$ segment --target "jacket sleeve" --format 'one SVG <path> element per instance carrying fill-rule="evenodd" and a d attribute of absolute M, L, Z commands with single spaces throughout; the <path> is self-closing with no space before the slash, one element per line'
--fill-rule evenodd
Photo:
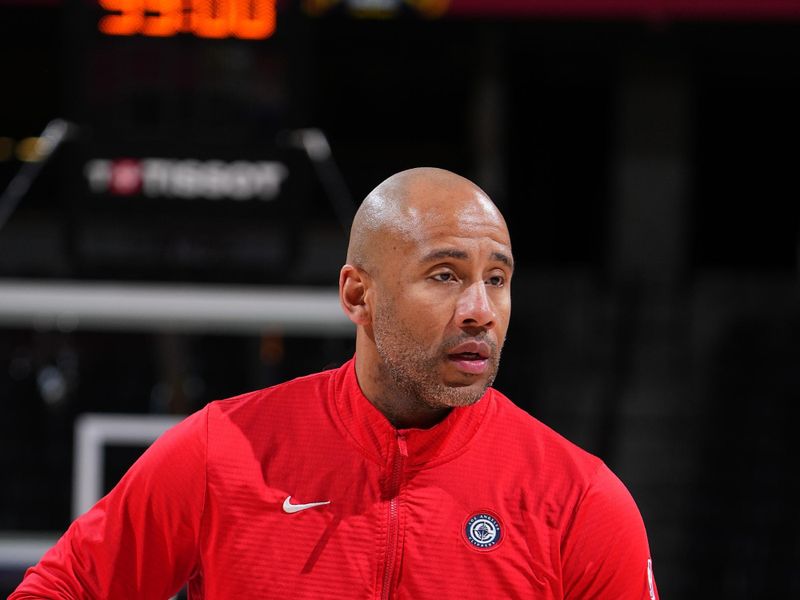
<path fill-rule="evenodd" d="M 23 579 L 8 600 L 38 598 L 79 599 L 136 598 L 165 599 L 175 595 L 198 567 L 198 547 L 206 484 L 207 408 L 192 415 L 160 436 L 133 465 L 111 492 L 71 524 L 68 530 L 37 564 L 27 570 Z"/>
<path fill-rule="evenodd" d="M 562 542 L 562 570 L 565 599 L 630 600 L 658 600 L 658 594 L 653 574 L 649 545 L 643 521 L 639 510 L 626 486 L 602 463 L 579 503 Z"/>

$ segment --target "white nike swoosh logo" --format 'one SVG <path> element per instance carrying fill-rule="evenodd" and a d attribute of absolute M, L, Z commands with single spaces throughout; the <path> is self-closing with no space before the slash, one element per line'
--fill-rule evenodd
<path fill-rule="evenodd" d="M 290 514 L 299 512 L 308 509 L 329 504 L 330 504 L 330 501 L 326 501 L 316 502 L 301 504 L 291 504 L 291 496 L 289 496 L 284 500 L 282 508 L 285 512 Z"/>

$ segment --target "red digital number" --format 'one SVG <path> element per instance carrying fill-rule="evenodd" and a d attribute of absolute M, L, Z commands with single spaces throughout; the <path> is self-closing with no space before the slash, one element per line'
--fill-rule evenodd
<path fill-rule="evenodd" d="M 256 0 L 231 0 L 235 7 L 235 15 L 233 20 L 232 35 L 239 38 L 248 39 L 262 39 L 270 36 L 274 33 L 276 26 L 276 15 L 275 0 L 267 2 L 260 2 Z"/>
<path fill-rule="evenodd" d="M 102 17 L 99 23 L 99 28 L 101 32 L 111 35 L 132 35 L 141 31 L 144 20 L 144 11 L 143 0 L 99 0 L 101 6 L 105 9 L 120 14 L 113 14 Z"/>
<path fill-rule="evenodd" d="M 141 30 L 142 34 L 147 36 L 166 37 L 172 36 L 181 31 L 183 23 L 183 4 L 182 0 L 145 0 L 144 5 L 145 13 L 144 24 Z"/>
<path fill-rule="evenodd" d="M 128 35 L 141 34 L 146 36 L 167 37 L 183 31 L 191 32 L 199 37 L 214 38 L 236 37 L 243 39 L 263 39 L 271 36 L 276 30 L 276 0 L 99 0 L 100 6 L 113 13 L 102 17 L 99 23 L 100 32 L 110 35 Z"/>
<path fill-rule="evenodd" d="M 191 21 L 191 29 L 198 37 L 215 38 L 221 38 L 228 37 L 230 29 L 229 25 L 230 17 L 230 0 L 192 0 Z"/>

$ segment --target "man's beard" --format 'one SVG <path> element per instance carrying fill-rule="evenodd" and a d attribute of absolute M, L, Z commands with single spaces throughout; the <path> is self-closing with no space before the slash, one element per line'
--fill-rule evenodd
<path fill-rule="evenodd" d="M 373 324 L 376 349 L 382 361 L 384 369 L 397 391 L 413 404 L 435 409 L 450 407 L 468 406 L 478 401 L 495 379 L 499 365 L 501 347 L 486 336 L 470 336 L 464 333 L 445 340 L 432 355 L 428 349 L 421 346 L 412 333 L 399 324 L 400 320 L 395 315 L 394 307 L 390 305 L 376 312 Z M 446 384 L 441 380 L 440 369 L 442 362 L 447 360 L 447 349 L 454 348 L 463 342 L 477 339 L 486 342 L 491 348 L 487 375 L 480 384 L 459 386 Z"/>

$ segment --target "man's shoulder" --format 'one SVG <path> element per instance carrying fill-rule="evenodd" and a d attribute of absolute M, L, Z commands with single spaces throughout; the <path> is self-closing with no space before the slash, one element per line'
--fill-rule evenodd
<path fill-rule="evenodd" d="M 496 430 L 503 433 L 504 445 L 511 452 L 536 463 L 543 469 L 568 473 L 572 478 L 577 476 L 583 479 L 592 479 L 603 466 L 603 461 L 598 457 L 519 406 L 498 390 L 493 389 L 497 409 Z"/>
<path fill-rule="evenodd" d="M 308 409 L 310 405 L 323 399 L 328 392 L 331 380 L 338 369 L 332 368 L 305 375 L 299 376 L 265 387 L 225 398 L 212 401 L 209 405 L 209 409 L 215 412 L 224 414 L 235 412 L 267 409 L 271 406 L 276 408 L 287 409 L 295 407 Z"/>
<path fill-rule="evenodd" d="M 274 430 L 277 422 L 284 428 L 299 427 L 304 424 L 310 424 L 327 420 L 327 400 L 331 393 L 331 382 L 336 372 L 336 368 L 293 378 L 267 387 L 212 401 L 185 420 L 184 428 L 201 429 L 206 432 L 210 443 L 214 440 L 224 438 L 233 430 L 245 435 L 260 435 L 269 430 Z"/>
<path fill-rule="evenodd" d="M 332 382 L 337 370 L 326 370 L 298 377 L 267 387 L 211 402 L 201 411 L 206 417 L 199 425 L 203 430 L 211 456 L 218 456 L 220 452 L 235 451 L 239 442 L 244 440 L 254 448 L 290 438 L 305 435 L 321 435 L 329 429 L 330 417 L 329 400 L 332 394 Z"/>

